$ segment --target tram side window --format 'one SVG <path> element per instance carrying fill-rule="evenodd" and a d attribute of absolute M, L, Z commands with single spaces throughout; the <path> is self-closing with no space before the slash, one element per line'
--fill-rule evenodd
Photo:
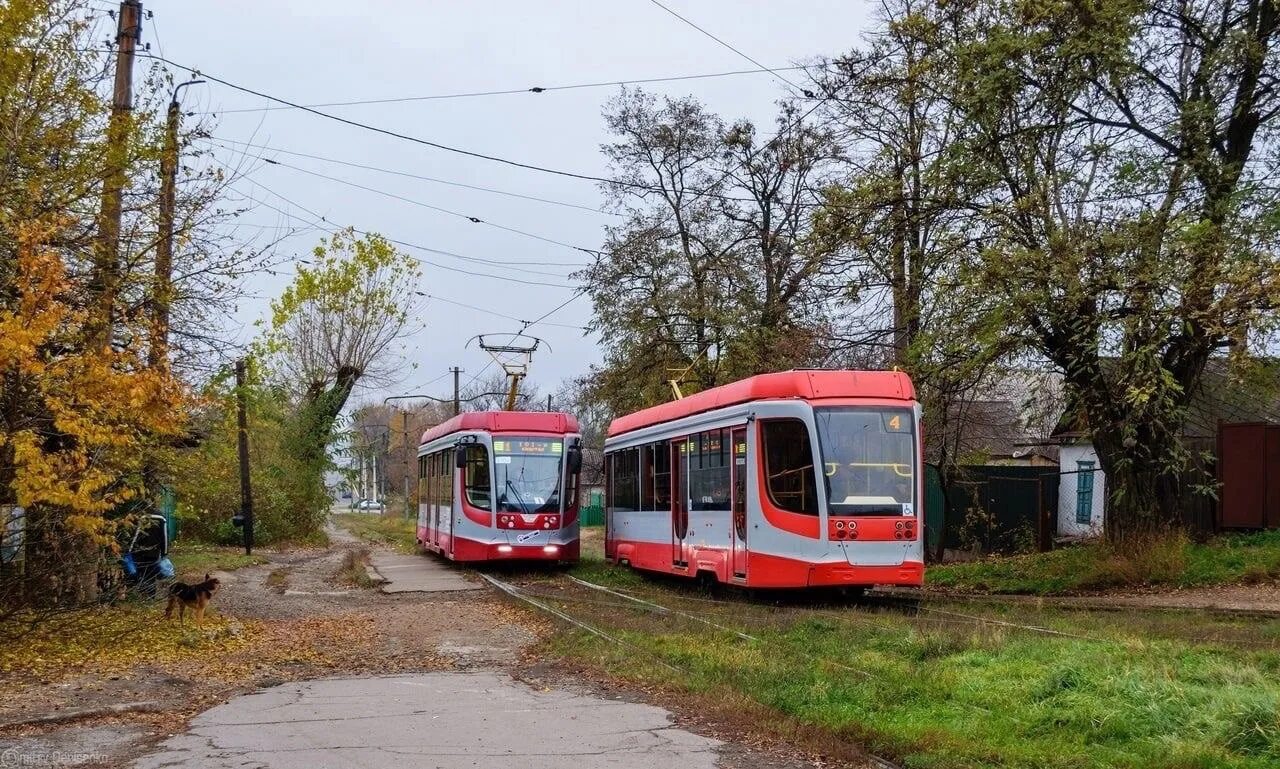
<path fill-rule="evenodd" d="M 640 476 L 640 511 L 655 511 L 654 486 L 654 473 L 655 445 L 649 444 L 639 448 L 641 469 Z"/>
<path fill-rule="evenodd" d="M 610 455 L 612 478 L 611 476 L 609 508 L 616 511 L 633 511 L 639 509 L 639 450 L 634 448 L 618 451 Z"/>
<path fill-rule="evenodd" d="M 443 473 L 443 468 L 445 455 L 438 451 L 433 457 L 433 487 L 434 493 L 433 500 L 436 504 L 441 505 L 446 504 L 449 492 L 449 485 L 447 476 Z"/>
<path fill-rule="evenodd" d="M 491 485 L 487 447 L 479 444 L 468 444 L 466 449 L 465 476 L 465 491 L 467 500 L 472 506 L 487 510 L 491 508 Z"/>
<path fill-rule="evenodd" d="M 690 442 L 690 467 L 689 471 L 692 506 L 692 510 L 729 510 L 730 468 L 726 430 L 713 430 L 698 434 Z"/>
<path fill-rule="evenodd" d="M 804 423 L 796 419 L 780 419 L 763 422 L 762 428 L 768 492 L 772 503 L 780 509 L 801 514 L 818 515 L 818 507 L 812 449 L 808 431 Z"/>
<path fill-rule="evenodd" d="M 436 470 L 436 454 L 431 454 L 426 457 L 427 491 L 427 501 L 432 504 L 436 504 L 439 496 L 439 485 Z"/>
<path fill-rule="evenodd" d="M 671 509 L 671 454 L 670 443 L 663 441 L 651 445 L 654 461 L 653 483 L 654 493 L 654 510 L 667 511 Z"/>
<path fill-rule="evenodd" d="M 455 466 L 453 452 L 447 449 L 438 454 L 438 464 L 441 482 L 442 504 L 453 506 L 455 491 Z"/>

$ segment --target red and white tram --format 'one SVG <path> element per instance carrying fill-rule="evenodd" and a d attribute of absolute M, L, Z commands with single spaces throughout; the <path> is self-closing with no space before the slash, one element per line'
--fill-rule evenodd
<path fill-rule="evenodd" d="M 581 465 L 579 426 L 574 416 L 561 413 L 492 411 L 464 413 L 424 432 L 419 449 L 419 499 L 417 542 L 423 548 L 459 562 L 502 560 L 576 561 L 579 555 L 578 484 Z"/>
<path fill-rule="evenodd" d="M 606 558 L 639 569 L 683 575 L 710 574 L 722 582 L 760 588 L 845 587 L 921 584 L 924 573 L 920 413 L 910 378 L 901 372 L 813 370 L 760 375 L 614 419 L 606 443 Z"/>

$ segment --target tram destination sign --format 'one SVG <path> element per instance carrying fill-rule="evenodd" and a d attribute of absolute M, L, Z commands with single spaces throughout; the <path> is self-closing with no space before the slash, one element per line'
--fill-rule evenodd
<path fill-rule="evenodd" d="M 515 439 L 511 440 L 494 440 L 492 444 L 495 454 L 541 454 L 558 455 L 562 453 L 563 447 L 563 442 L 543 439 Z"/>

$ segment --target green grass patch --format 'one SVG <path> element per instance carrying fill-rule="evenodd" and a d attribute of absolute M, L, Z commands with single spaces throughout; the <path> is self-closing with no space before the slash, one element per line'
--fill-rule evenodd
<path fill-rule="evenodd" d="M 1037 554 L 987 559 L 971 563 L 930 566 L 926 574 L 926 584 L 976 592 L 1037 594 L 1041 595 L 1100 590 L 1115 587 L 1139 585 L 1156 585 L 1183 587 L 1244 583 L 1251 584 L 1280 580 L 1280 530 L 1257 533 L 1224 535 L 1201 545 L 1175 536 L 1135 552 L 1123 552 L 1106 543 L 1093 543 Z"/>
<path fill-rule="evenodd" d="M 398 515 L 361 513 L 335 514 L 334 519 L 337 524 L 345 528 L 358 538 L 373 544 L 390 547 L 400 552 L 411 553 L 416 550 L 416 521 Z"/>
<path fill-rule="evenodd" d="M 174 545 L 169 556 L 174 565 L 178 579 L 200 576 L 215 571 L 230 571 L 244 567 L 266 563 L 268 559 L 262 554 L 245 555 L 243 548 L 183 542 Z"/>
<path fill-rule="evenodd" d="M 336 574 L 337 582 L 361 588 L 372 588 L 375 583 L 368 573 L 369 552 L 366 547 L 359 550 L 351 550 L 346 553 L 342 565 Z"/>
<path fill-rule="evenodd" d="M 578 602 L 557 607 L 626 641 L 623 647 L 579 631 L 565 631 L 548 642 L 549 651 L 607 671 L 624 680 L 726 703 L 748 700 L 764 707 L 762 731 L 797 733 L 790 723 L 817 730 L 831 740 L 853 742 L 911 769 L 1034 767 L 1038 769 L 1136 769 L 1140 767 L 1258 769 L 1280 766 L 1280 651 L 1249 633 L 1249 644 L 1206 644 L 1178 638 L 1150 638 L 1144 631 L 1119 624 L 1093 630 L 1104 634 L 1092 640 L 1056 637 L 990 625 L 961 623 L 846 608 L 828 612 L 782 611 L 762 606 L 693 605 L 651 588 L 644 595 L 668 606 L 676 605 L 757 637 L 755 642 L 673 615 L 657 615 Z"/>

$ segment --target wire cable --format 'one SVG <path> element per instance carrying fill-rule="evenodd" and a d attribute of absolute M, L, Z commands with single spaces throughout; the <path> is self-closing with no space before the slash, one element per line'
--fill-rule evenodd
<path fill-rule="evenodd" d="M 327 218 L 315 213 L 278 193 L 251 179 L 247 179 L 248 182 L 285 202 L 312 216 L 315 220 L 309 222 L 298 217 L 286 210 L 254 197 L 232 187 L 230 189 L 252 203 L 264 206 L 281 214 L 333 234 L 344 229 L 363 236 L 376 235 L 394 244 L 431 253 L 445 253 L 451 256 L 458 255 L 391 238 L 372 232 L 353 227 L 347 227 L 329 222 Z M 406 255 L 408 259 L 449 271 L 477 277 L 482 277 L 529 285 L 578 290 L 576 286 L 540 281 L 533 281 L 507 276 L 471 271 L 412 256 Z"/>
<path fill-rule="evenodd" d="M 381 195 L 441 213 L 464 219 L 472 223 L 484 225 L 536 240 L 592 255 L 597 254 L 596 250 L 573 245 L 569 243 L 515 228 L 487 221 L 478 217 L 420 201 L 404 196 L 364 185 L 264 157 L 263 162 L 366 191 Z"/>
<path fill-rule="evenodd" d="M 806 66 L 793 66 L 770 68 L 757 64 L 757 69 L 673 76 L 603 81 L 554 86 L 538 86 L 510 89 L 404 97 L 312 103 L 302 106 L 310 108 L 337 107 L 386 104 L 519 94 L 539 94 L 547 92 L 581 89 L 684 81 L 753 74 L 772 74 L 776 76 L 782 71 L 805 70 Z M 297 109 L 292 106 L 268 106 L 253 108 L 240 108 L 212 111 L 221 114 L 274 111 Z"/>
<path fill-rule="evenodd" d="M 205 79 L 239 91 L 277 102 L 332 121 L 409 142 L 453 153 L 515 167 L 564 177 L 656 192 L 662 191 L 658 188 L 636 182 L 621 181 L 604 177 L 542 166 L 460 148 L 335 115 L 232 82 L 197 68 L 182 64 L 159 55 L 139 52 L 137 56 L 144 56 L 183 70 Z"/>
<path fill-rule="evenodd" d="M 585 205 L 507 191 L 489 187 L 474 185 L 369 165 L 263 145 L 259 145 L 220 137 L 207 136 L 202 138 L 231 151 L 243 151 L 227 145 L 237 145 L 241 147 L 285 154 L 366 170 L 479 191 L 487 192 L 521 199 L 549 204 L 617 217 L 621 214 Z"/>
<path fill-rule="evenodd" d="M 658 0 L 650 0 L 650 2 L 717 43 L 758 67 L 769 72 L 783 82 L 803 93 L 804 89 L 776 71 L 766 67 L 758 61 L 741 50 L 680 14 Z M 792 67 L 791 69 L 803 69 L 803 67 Z"/>
<path fill-rule="evenodd" d="M 426 298 L 461 307 L 473 310 L 497 317 L 517 322 L 527 326 L 533 322 L 524 319 L 465 303 L 431 294 L 423 294 Z M 539 324 L 542 325 L 584 331 L 590 331 L 587 327 L 569 324 L 543 322 Z"/>

